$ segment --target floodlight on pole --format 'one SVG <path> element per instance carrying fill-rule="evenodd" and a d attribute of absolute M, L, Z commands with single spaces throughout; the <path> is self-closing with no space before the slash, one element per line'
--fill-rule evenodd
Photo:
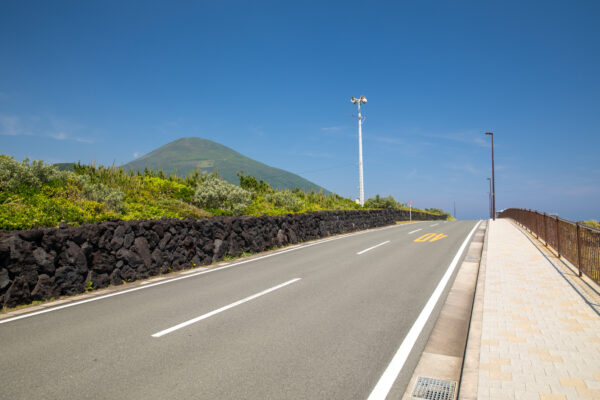
<path fill-rule="evenodd" d="M 365 96 L 362 96 L 358 99 L 352 96 L 350 101 L 354 104 L 357 104 L 358 108 L 358 122 L 359 144 L 359 202 L 361 206 L 364 206 L 364 192 L 363 169 L 362 144 L 362 117 L 360 109 L 361 104 L 366 104 L 367 100 Z"/>

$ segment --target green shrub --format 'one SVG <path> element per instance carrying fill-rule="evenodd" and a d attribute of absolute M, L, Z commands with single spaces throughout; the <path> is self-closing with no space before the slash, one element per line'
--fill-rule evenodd
<path fill-rule="evenodd" d="M 246 190 L 255 192 L 256 193 L 265 193 L 270 191 L 271 189 L 270 185 L 263 181 L 262 179 L 258 180 L 254 177 L 250 175 L 245 175 L 243 171 L 239 171 L 237 175 L 239 179 L 240 187 Z"/>
<path fill-rule="evenodd" d="M 61 171 L 56 167 L 52 165 L 44 164 L 44 162 L 40 160 L 35 160 L 31 163 L 30 168 L 34 176 L 40 181 L 42 185 L 52 183 L 56 181 L 60 183 L 64 183 L 67 179 L 73 176 L 73 173 L 69 171 Z M 24 163 L 29 160 L 26 159 L 22 161 Z"/>
<path fill-rule="evenodd" d="M 250 203 L 252 198 L 251 193 L 235 185 L 230 184 L 220 179 L 215 175 L 205 175 L 201 180 L 198 186 L 193 199 L 196 204 L 201 207 L 207 209 L 220 209 L 231 212 L 235 214 L 241 214 Z"/>
<path fill-rule="evenodd" d="M 120 190 L 109 187 L 101 183 L 91 183 L 91 178 L 87 175 L 80 175 L 75 178 L 76 183 L 81 189 L 82 195 L 88 200 L 104 204 L 113 211 L 120 213 L 124 211 L 123 201 L 125 196 Z"/>
<path fill-rule="evenodd" d="M 186 184 L 175 181 L 164 179 L 157 176 L 142 176 L 142 182 L 146 188 L 150 191 L 153 196 L 174 197 L 191 203 L 195 190 Z"/>
<path fill-rule="evenodd" d="M 14 192 L 21 189 L 34 188 L 39 188 L 44 184 L 56 180 L 64 180 L 68 175 L 68 173 L 58 171 L 57 169 L 49 165 L 44 165 L 42 161 L 35 161 L 30 165 L 29 160 L 26 158 L 21 162 L 16 161 L 11 157 L 7 155 L 0 155 L 0 191 Z"/>
<path fill-rule="evenodd" d="M 378 209 L 392 209 L 399 208 L 402 204 L 397 203 L 393 196 L 391 195 L 387 197 L 383 198 L 378 194 L 374 198 L 370 198 L 366 200 L 364 204 L 365 208 Z"/>
<path fill-rule="evenodd" d="M 287 190 L 283 191 L 279 191 L 267 193 L 265 196 L 266 201 L 270 202 L 277 207 L 281 207 L 291 211 L 297 212 L 302 208 L 303 202 L 298 199 L 291 191 Z"/>

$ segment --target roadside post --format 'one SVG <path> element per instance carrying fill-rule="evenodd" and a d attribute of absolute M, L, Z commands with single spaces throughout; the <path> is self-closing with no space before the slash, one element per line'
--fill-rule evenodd
<path fill-rule="evenodd" d="M 409 201 L 409 221 L 412 221 L 412 207 L 413 201 L 411 201 L 413 200 Z"/>

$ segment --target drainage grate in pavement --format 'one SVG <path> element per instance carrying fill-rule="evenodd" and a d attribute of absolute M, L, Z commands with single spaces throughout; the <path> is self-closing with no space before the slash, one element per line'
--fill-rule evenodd
<path fill-rule="evenodd" d="M 424 377 L 419 377 L 412 394 L 412 397 L 429 400 L 455 400 L 456 382 Z"/>
<path fill-rule="evenodd" d="M 464 261 L 471 262 L 478 262 L 482 259 L 480 257 L 468 256 L 466 256 L 464 260 Z"/>

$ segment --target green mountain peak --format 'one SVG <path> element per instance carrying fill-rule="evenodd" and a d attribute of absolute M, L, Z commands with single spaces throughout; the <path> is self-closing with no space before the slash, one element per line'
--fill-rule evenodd
<path fill-rule="evenodd" d="M 135 160 L 123 165 L 124 170 L 132 169 L 141 171 L 147 168 L 155 171 L 162 170 L 167 174 L 175 173 L 179 176 L 184 177 L 198 168 L 203 172 L 209 173 L 217 170 L 220 177 L 230 183 L 239 184 L 237 172 L 242 171 L 246 174 L 263 180 L 276 189 L 293 189 L 297 187 L 308 191 L 312 190 L 328 192 L 326 189 L 295 174 L 281 169 L 275 168 L 254 160 L 239 153 L 230 148 L 210 140 L 196 137 L 188 137 L 173 141 Z"/>

